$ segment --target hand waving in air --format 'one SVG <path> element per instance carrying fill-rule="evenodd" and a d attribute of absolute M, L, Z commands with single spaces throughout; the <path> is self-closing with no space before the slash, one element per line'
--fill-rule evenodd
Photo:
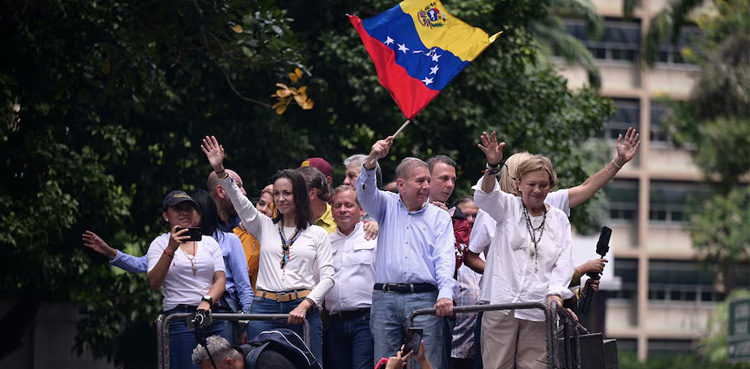
<path fill-rule="evenodd" d="M 206 155 L 208 159 L 210 164 L 216 173 L 220 173 L 224 171 L 223 162 L 225 155 L 223 146 L 218 143 L 217 139 L 213 136 L 206 136 L 203 140 L 203 145 L 202 143 L 201 148 Z"/>
<path fill-rule="evenodd" d="M 487 132 L 483 132 L 480 138 L 482 143 L 478 145 L 479 149 L 483 151 L 485 154 L 489 165 L 494 166 L 500 164 L 503 158 L 503 153 L 502 151 L 505 145 L 505 142 L 497 143 L 496 132 L 493 131 L 490 136 Z"/>
<path fill-rule="evenodd" d="M 613 160 L 617 166 L 621 167 L 625 164 L 632 160 L 640 147 L 639 134 L 636 130 L 629 126 L 624 138 L 621 133 L 618 137 L 616 149 L 617 149 L 617 157 Z"/>

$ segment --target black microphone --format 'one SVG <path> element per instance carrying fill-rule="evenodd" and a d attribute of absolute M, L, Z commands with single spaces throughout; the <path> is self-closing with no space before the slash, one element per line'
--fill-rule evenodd
<path fill-rule="evenodd" d="M 599 239 L 596 246 L 596 252 L 602 259 L 608 253 L 610 240 L 612 231 L 609 227 L 602 226 Z M 583 297 L 580 306 L 581 313 L 587 313 L 588 311 L 595 292 L 590 286 L 590 282 L 586 281 L 589 286 L 587 294 Z M 592 280 L 599 280 L 601 277 L 601 273 L 595 272 L 590 272 L 586 275 Z M 581 291 L 583 291 L 582 287 Z"/>

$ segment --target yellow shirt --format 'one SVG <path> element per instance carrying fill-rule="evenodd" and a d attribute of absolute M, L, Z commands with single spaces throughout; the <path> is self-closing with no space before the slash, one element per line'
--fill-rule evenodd
<path fill-rule="evenodd" d="M 332 214 L 332 209 L 330 204 L 326 204 L 326 211 L 322 214 L 320 218 L 316 219 L 315 224 L 323 228 L 330 234 L 336 232 L 337 225 L 333 219 Z"/>
<path fill-rule="evenodd" d="M 233 232 L 240 238 L 247 260 L 248 270 L 251 286 L 254 291 L 258 275 L 260 251 L 260 242 L 254 235 L 245 231 L 240 227 L 234 227 Z"/>

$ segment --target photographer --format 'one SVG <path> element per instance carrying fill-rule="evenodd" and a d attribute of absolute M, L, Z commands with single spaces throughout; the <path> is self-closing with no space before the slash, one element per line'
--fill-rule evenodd
<path fill-rule="evenodd" d="M 169 225 L 171 231 L 156 238 L 151 244 L 147 253 L 148 265 L 147 279 L 151 288 L 161 289 L 163 297 L 163 309 L 165 315 L 194 312 L 198 310 L 210 310 L 214 302 L 222 296 L 226 282 L 224 261 L 218 244 L 211 236 L 202 236 L 199 240 L 191 240 L 188 228 L 200 223 L 200 215 L 197 204 L 189 195 L 182 191 L 172 191 L 163 199 L 162 216 Z M 195 330 L 188 330 L 185 320 L 175 319 L 169 322 L 170 368 L 196 368 L 192 364 L 190 358 L 192 350 L 197 343 Z M 207 335 L 223 334 L 223 324 L 217 322 L 200 332 Z"/>

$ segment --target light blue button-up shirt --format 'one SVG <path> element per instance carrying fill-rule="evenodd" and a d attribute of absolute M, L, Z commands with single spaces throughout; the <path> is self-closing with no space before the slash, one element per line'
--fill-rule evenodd
<path fill-rule="evenodd" d="M 398 194 L 377 190 L 375 170 L 368 171 L 364 167 L 356 183 L 358 199 L 364 210 L 379 223 L 379 230 L 377 248 L 376 283 L 427 283 L 437 286 L 439 290 L 438 299 L 447 298 L 452 300 L 458 289 L 458 285 L 453 278 L 455 267 L 454 234 L 451 219 L 447 212 L 431 204 L 426 204 L 421 210 L 409 212 Z"/>

